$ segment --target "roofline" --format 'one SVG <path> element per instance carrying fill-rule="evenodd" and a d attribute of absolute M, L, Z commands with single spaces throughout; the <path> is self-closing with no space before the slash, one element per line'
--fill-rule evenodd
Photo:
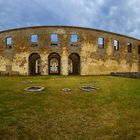
<path fill-rule="evenodd" d="M 50 28 L 54 27 L 61 28 L 74 28 L 87 30 L 94 31 L 102 32 L 106 33 L 110 33 L 111 34 L 120 36 L 125 37 L 139 41 L 140 41 L 140 39 L 133 37 L 128 36 L 123 34 L 115 33 L 117 32 L 112 32 L 104 30 L 97 29 L 93 28 L 86 27 L 72 26 L 57 25 L 47 25 L 49 26 L 43 25 L 45 26 L 30 26 L 18 28 L 3 30 L 4 31 L 0 31 L 0 35 L 2 33 L 13 31 L 21 30 L 26 29 L 41 28 Z"/>

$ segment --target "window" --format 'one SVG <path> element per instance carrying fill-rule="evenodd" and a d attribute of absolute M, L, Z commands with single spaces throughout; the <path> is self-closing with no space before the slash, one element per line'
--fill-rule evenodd
<path fill-rule="evenodd" d="M 114 50 L 118 51 L 119 49 L 119 41 L 118 40 L 114 40 Z"/>
<path fill-rule="evenodd" d="M 98 40 L 98 48 L 102 48 L 100 49 L 104 48 L 104 38 L 103 37 L 99 37 Z"/>
<path fill-rule="evenodd" d="M 132 43 L 128 43 L 128 47 L 127 45 L 128 49 L 128 53 L 131 53 L 132 51 Z"/>
<path fill-rule="evenodd" d="M 138 53 L 140 56 L 140 46 L 138 46 Z"/>
<path fill-rule="evenodd" d="M 35 33 L 34 35 L 31 35 L 31 42 L 33 43 L 37 43 L 38 41 L 38 37 Z"/>
<path fill-rule="evenodd" d="M 74 34 L 72 34 L 71 37 L 71 42 L 73 43 L 77 43 L 78 41 L 78 35 Z"/>
<path fill-rule="evenodd" d="M 12 38 L 13 37 L 7 37 L 6 40 L 6 44 L 7 46 L 11 46 L 13 41 Z"/>
<path fill-rule="evenodd" d="M 58 42 L 58 34 L 51 34 L 51 42 Z"/>

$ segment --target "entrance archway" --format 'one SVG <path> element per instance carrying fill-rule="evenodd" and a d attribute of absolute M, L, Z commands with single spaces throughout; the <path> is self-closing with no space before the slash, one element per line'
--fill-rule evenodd
<path fill-rule="evenodd" d="M 49 62 L 48 63 L 49 75 L 59 75 L 60 73 L 60 55 L 56 53 L 52 53 L 48 56 L 48 60 Z"/>
<path fill-rule="evenodd" d="M 40 75 L 41 74 L 40 69 L 40 59 L 41 59 L 39 54 L 38 53 L 34 53 L 30 55 L 29 58 L 29 74 L 32 75 Z"/>
<path fill-rule="evenodd" d="M 74 53 L 73 53 L 69 56 L 68 65 L 69 74 L 76 74 L 74 75 L 79 74 L 80 74 L 80 56 L 78 54 Z"/>

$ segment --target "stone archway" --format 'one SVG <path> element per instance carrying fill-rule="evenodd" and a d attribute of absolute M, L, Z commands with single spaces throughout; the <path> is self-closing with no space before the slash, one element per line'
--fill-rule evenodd
<path fill-rule="evenodd" d="M 60 66 L 60 62 L 61 60 L 60 59 L 60 55 L 56 53 L 51 53 L 48 57 L 48 67 L 49 75 L 60 75 L 60 68 L 61 70 Z"/>
<path fill-rule="evenodd" d="M 38 53 L 34 53 L 30 55 L 29 58 L 29 75 L 40 75 L 41 74 L 40 63 L 41 59 L 39 54 Z"/>
<path fill-rule="evenodd" d="M 79 74 L 80 74 L 80 56 L 78 55 L 79 54 L 73 53 L 69 55 L 68 66 L 69 74 L 76 74 L 74 75 Z"/>

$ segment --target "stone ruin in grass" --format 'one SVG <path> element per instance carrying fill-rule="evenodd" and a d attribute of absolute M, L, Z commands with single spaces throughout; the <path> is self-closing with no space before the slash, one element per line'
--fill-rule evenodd
<path fill-rule="evenodd" d="M 39 92 L 37 91 L 42 91 L 46 88 L 39 86 L 33 86 L 31 87 L 26 88 L 23 90 L 30 92 L 37 92 L 35 91 Z"/>

